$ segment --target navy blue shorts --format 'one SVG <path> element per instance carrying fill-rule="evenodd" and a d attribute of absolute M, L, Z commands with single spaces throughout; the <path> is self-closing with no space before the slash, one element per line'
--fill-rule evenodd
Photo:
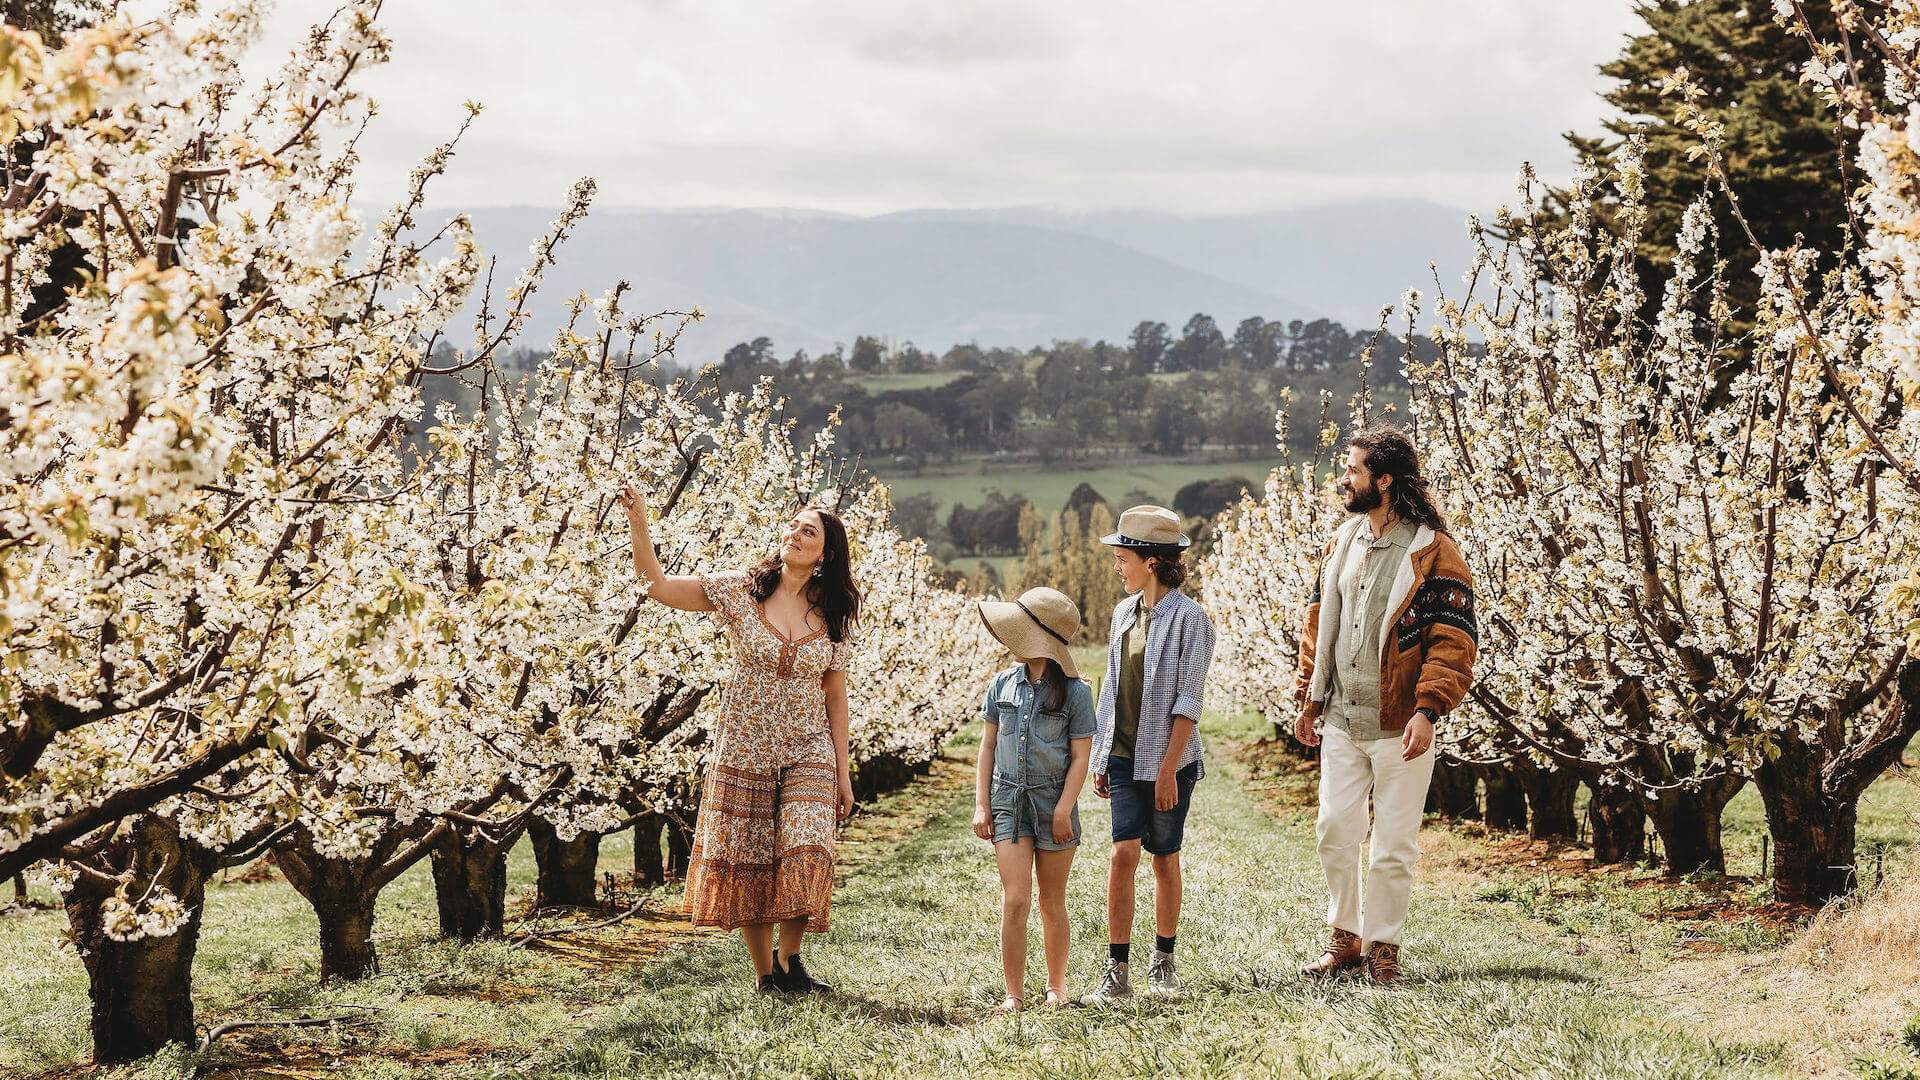
<path fill-rule="evenodd" d="M 1185 823 L 1199 768 L 1197 761 L 1181 768 L 1176 775 L 1178 801 L 1170 811 L 1158 811 L 1155 807 L 1155 782 L 1133 780 L 1133 763 L 1126 759 L 1112 758 L 1107 765 L 1112 821 L 1112 839 L 1116 843 L 1138 839 L 1148 853 L 1156 855 L 1174 854 L 1181 849 Z"/>

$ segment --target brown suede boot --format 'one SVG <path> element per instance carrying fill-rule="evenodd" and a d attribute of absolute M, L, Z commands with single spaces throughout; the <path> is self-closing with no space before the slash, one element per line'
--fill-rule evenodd
<path fill-rule="evenodd" d="M 1374 941 L 1368 949 L 1366 963 L 1368 975 L 1375 985 L 1388 986 L 1398 982 L 1401 976 L 1401 969 L 1399 961 L 1399 945 Z"/>
<path fill-rule="evenodd" d="M 1336 927 L 1332 929 L 1331 941 L 1326 950 L 1314 961 L 1301 967 L 1301 975 L 1309 977 L 1325 977 L 1333 975 L 1342 970 L 1359 965 L 1363 960 L 1361 941 L 1357 935 Z"/>

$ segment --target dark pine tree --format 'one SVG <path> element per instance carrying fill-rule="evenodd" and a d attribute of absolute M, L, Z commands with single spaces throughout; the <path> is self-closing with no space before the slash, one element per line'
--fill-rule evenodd
<path fill-rule="evenodd" d="M 1834 114 L 1797 74 L 1810 55 L 1808 44 L 1774 23 L 1770 5 L 1753 0 L 1641 0 L 1636 10 L 1646 30 L 1629 38 L 1622 53 L 1599 70 L 1615 84 L 1602 95 L 1617 111 L 1601 135 L 1566 134 L 1574 153 L 1608 165 L 1633 133 L 1646 138 L 1647 254 L 1640 267 L 1648 298 L 1647 316 L 1656 312 L 1663 290 L 1656 284 L 1671 262 L 1682 216 L 1706 185 L 1706 168 L 1688 153 L 1698 138 L 1673 121 L 1675 98 L 1662 94 L 1662 83 L 1681 67 L 1705 93 L 1708 113 L 1725 126 L 1727 171 L 1741 210 L 1768 248 L 1787 248 L 1798 236 L 1814 247 L 1833 252 L 1846 241 L 1848 189 L 1859 182 L 1852 170 L 1849 143 Z M 1715 193 L 1713 208 L 1736 327 L 1750 327 L 1758 297 L 1758 284 L 1752 272 L 1758 258 L 1734 218 L 1725 194 Z M 1803 6 L 1816 32 L 1831 41 L 1838 37 L 1828 0 L 1805 0 Z M 1564 192 L 1552 193 L 1553 212 L 1564 215 Z"/>

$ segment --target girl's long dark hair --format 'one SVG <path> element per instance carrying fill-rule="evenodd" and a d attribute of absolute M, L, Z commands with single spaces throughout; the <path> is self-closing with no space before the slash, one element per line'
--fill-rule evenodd
<path fill-rule="evenodd" d="M 1052 710 L 1064 709 L 1069 686 L 1069 680 L 1059 662 L 1049 656 L 1045 662 L 1045 671 L 1042 678 L 1044 693 L 1042 700 L 1042 707 Z"/>
<path fill-rule="evenodd" d="M 811 607 L 819 612 L 826 623 L 829 640 L 837 643 L 845 641 L 852 626 L 857 622 L 861 603 L 860 592 L 852 576 L 850 548 L 844 523 L 833 511 L 819 507 L 809 507 L 821 520 L 823 535 L 823 548 L 818 571 L 807 583 L 804 594 Z M 773 555 L 748 570 L 749 591 L 756 602 L 763 602 L 771 597 L 780 580 L 783 564 L 778 555 Z"/>
<path fill-rule="evenodd" d="M 1404 432 L 1388 425 L 1364 428 L 1350 439 L 1348 445 L 1363 451 L 1365 464 L 1371 476 L 1391 475 L 1394 479 L 1388 490 L 1392 513 L 1399 518 L 1423 525 L 1441 533 L 1448 532 L 1447 521 L 1432 499 L 1427 478 L 1422 474 L 1417 452 Z"/>

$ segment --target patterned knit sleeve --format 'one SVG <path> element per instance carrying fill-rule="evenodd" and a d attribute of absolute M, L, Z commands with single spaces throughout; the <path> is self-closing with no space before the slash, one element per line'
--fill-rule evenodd
<path fill-rule="evenodd" d="M 745 571 L 730 571 L 714 574 L 701 574 L 700 578 L 705 595 L 714 608 L 716 621 L 729 628 L 735 627 L 752 614 L 753 601 L 748 591 L 748 580 Z"/>

